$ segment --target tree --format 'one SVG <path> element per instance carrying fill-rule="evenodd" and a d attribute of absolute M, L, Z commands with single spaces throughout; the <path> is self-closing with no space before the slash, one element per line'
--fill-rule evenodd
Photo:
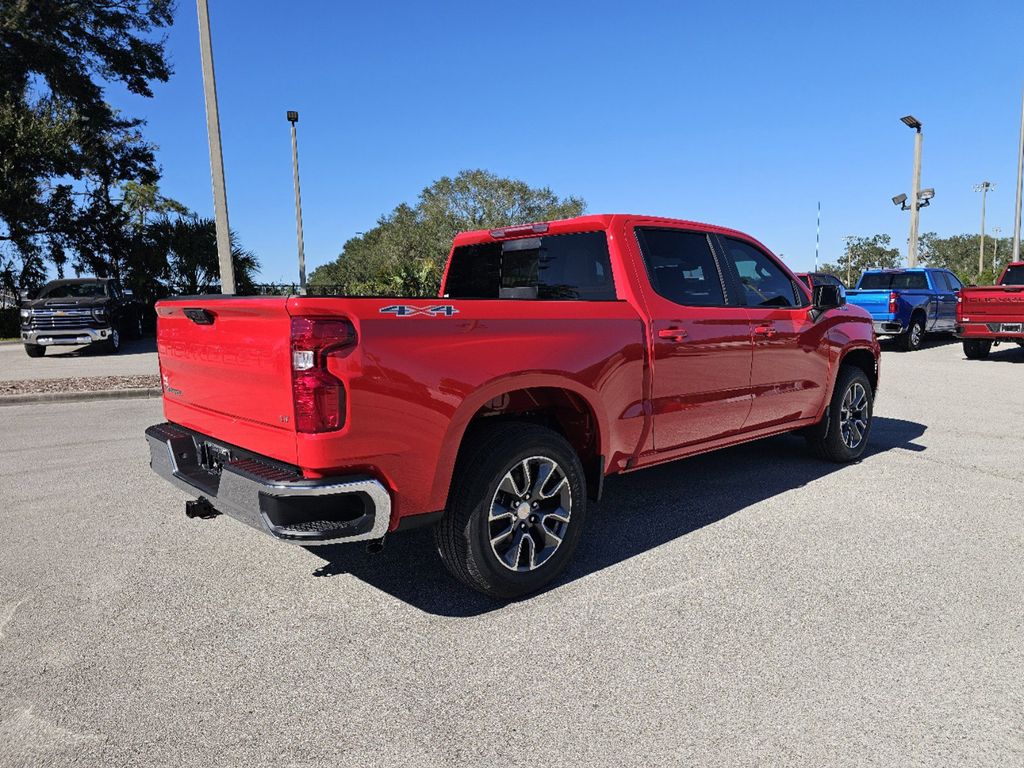
<path fill-rule="evenodd" d="M 42 279 L 38 265 L 46 257 L 62 272 L 70 249 L 75 255 L 75 266 L 104 274 L 112 270 L 106 260 L 123 246 L 124 213 L 114 198 L 123 182 L 155 183 L 158 177 L 153 148 L 139 133 L 144 121 L 122 116 L 105 101 L 104 84 L 120 83 L 131 93 L 151 98 L 151 82 L 169 79 L 163 39 L 153 39 L 153 33 L 172 23 L 173 0 L 0 0 L 0 244 L 4 273 L 12 279 L 19 272 L 22 287 Z"/>
<path fill-rule="evenodd" d="M 159 220 L 148 227 L 145 242 L 153 257 L 153 264 L 162 266 L 156 291 L 163 291 L 157 295 L 177 294 L 181 296 L 220 291 L 219 266 L 214 219 L 193 217 Z M 253 252 L 240 248 L 236 232 L 230 233 L 237 293 L 244 294 L 255 292 L 254 277 L 259 268 L 259 260 Z M 139 269 L 146 269 L 147 260 L 141 257 L 138 262 Z"/>
<path fill-rule="evenodd" d="M 895 268 L 901 264 L 902 259 L 899 249 L 890 247 L 891 239 L 889 235 L 877 234 L 869 237 L 851 237 L 847 238 L 844 256 L 838 263 L 822 265 L 821 271 L 840 277 L 848 285 L 855 284 L 864 270 L 872 268 Z"/>
<path fill-rule="evenodd" d="M 1005 238 L 998 240 L 998 249 L 996 238 L 985 237 L 985 247 L 984 268 L 980 275 L 978 270 L 979 252 L 979 234 L 964 234 L 941 238 L 934 233 L 926 233 L 921 236 L 921 261 L 930 266 L 946 268 L 955 273 L 964 284 L 992 284 L 1010 260 L 1012 253 L 1012 238 Z M 993 258 L 997 263 L 993 270 Z"/>
<path fill-rule="evenodd" d="M 454 236 L 460 231 L 559 219 L 580 215 L 585 209 L 585 201 L 576 197 L 559 198 L 549 187 L 533 188 L 522 181 L 500 177 L 484 170 L 465 170 L 453 178 L 443 177 L 422 191 L 415 205 L 402 204 L 380 219 L 374 228 L 346 242 L 337 260 L 317 268 L 310 275 L 310 285 L 329 285 L 351 295 L 396 294 L 416 296 L 436 296 L 447 256 Z"/>

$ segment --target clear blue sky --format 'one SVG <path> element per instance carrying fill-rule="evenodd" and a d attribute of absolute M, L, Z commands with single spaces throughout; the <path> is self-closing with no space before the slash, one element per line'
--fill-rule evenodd
<path fill-rule="evenodd" d="M 988 224 L 1011 234 L 1021 87 L 1024 83 L 1024 2 L 749 3 L 459 2 L 418 3 L 282 2 L 275 0 L 210 0 L 231 222 L 245 245 L 260 254 L 264 280 L 295 280 L 295 235 L 287 109 L 298 109 L 307 263 L 310 269 L 335 258 L 345 240 L 442 175 L 478 167 L 586 198 L 589 211 L 651 213 L 706 221 L 747 230 L 800 270 L 814 261 L 816 203 L 822 201 L 822 260 L 835 260 L 845 235 L 887 232 L 904 251 L 909 215 L 893 207 L 890 196 L 910 190 L 913 136 L 898 118 L 911 112 L 925 123 L 923 185 L 937 188 L 932 207 L 922 210 L 922 230 L 948 234 L 977 231 L 981 200 L 971 186 L 985 178 L 999 184 L 989 196 Z M 195 3 L 181 0 L 168 45 L 176 75 L 150 101 L 111 91 L 115 104 L 148 120 L 147 137 L 158 145 L 164 192 L 207 216 L 212 210 Z"/>

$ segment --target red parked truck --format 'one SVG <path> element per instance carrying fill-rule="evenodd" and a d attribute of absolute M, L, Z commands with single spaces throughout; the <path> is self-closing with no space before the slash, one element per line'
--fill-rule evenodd
<path fill-rule="evenodd" d="M 965 356 L 970 359 L 981 359 L 987 357 L 993 346 L 1003 342 L 1013 342 L 1024 346 L 1024 262 L 1014 262 L 1007 265 L 995 286 L 975 286 L 961 288 L 957 298 L 956 321 L 956 334 L 962 341 Z"/>
<path fill-rule="evenodd" d="M 509 598 L 537 590 L 564 569 L 581 534 L 588 500 L 599 497 L 604 477 L 784 432 L 801 430 L 822 457 L 841 462 L 856 460 L 866 449 L 878 379 L 879 350 L 867 312 L 845 304 L 837 286 L 816 285 L 813 297 L 787 268 L 760 243 L 737 231 L 677 220 L 629 215 L 590 215 L 567 220 L 460 234 L 455 238 L 439 298 L 181 297 L 158 302 L 158 343 L 166 422 L 147 429 L 152 469 L 194 497 L 191 512 L 222 511 L 278 539 L 305 545 L 382 540 L 387 532 L 434 524 L 437 548 L 448 569 L 466 584 L 495 597 Z"/>

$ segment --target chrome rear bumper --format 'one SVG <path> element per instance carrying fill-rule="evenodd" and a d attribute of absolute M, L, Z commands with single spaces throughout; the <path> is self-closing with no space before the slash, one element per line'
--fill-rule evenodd
<path fill-rule="evenodd" d="M 387 489 L 376 479 L 360 476 L 313 480 L 304 479 L 294 469 L 170 423 L 150 426 L 145 432 L 151 455 L 151 468 L 170 483 L 193 496 L 205 497 L 219 511 L 283 541 L 308 546 L 381 539 L 390 525 L 391 501 Z M 210 459 L 211 451 L 216 454 L 214 463 Z"/>

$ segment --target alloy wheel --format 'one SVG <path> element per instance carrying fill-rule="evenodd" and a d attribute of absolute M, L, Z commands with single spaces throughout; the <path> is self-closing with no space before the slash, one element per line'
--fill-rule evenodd
<path fill-rule="evenodd" d="M 539 568 L 551 558 L 562 544 L 570 522 L 572 503 L 570 484 L 564 471 L 553 459 L 541 456 L 533 456 L 523 460 L 508 470 L 499 484 L 491 503 L 488 519 L 488 536 L 493 554 L 504 567 L 514 572 L 528 572 Z"/>
<path fill-rule="evenodd" d="M 840 410 L 840 431 L 843 442 L 849 449 L 856 449 L 863 441 L 867 432 L 869 417 L 869 402 L 866 388 L 859 382 L 854 382 L 844 395 Z"/>

